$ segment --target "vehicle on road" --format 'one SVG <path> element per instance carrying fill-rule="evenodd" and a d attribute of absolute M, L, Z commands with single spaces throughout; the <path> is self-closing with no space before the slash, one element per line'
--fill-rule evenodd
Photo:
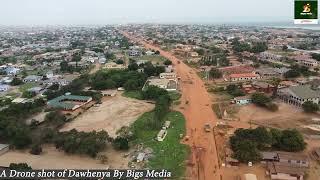
<path fill-rule="evenodd" d="M 208 123 L 204 125 L 204 131 L 207 132 L 211 132 L 211 128 L 212 129 L 210 124 Z"/>

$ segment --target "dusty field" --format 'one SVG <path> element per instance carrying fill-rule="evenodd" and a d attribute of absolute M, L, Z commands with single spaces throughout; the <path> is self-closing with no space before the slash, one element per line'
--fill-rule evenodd
<path fill-rule="evenodd" d="M 253 104 L 245 106 L 242 106 L 237 114 L 237 115 L 240 119 L 241 122 L 246 122 L 258 125 L 266 126 L 269 127 L 282 128 L 286 129 L 287 128 L 293 128 L 302 129 L 302 127 L 310 122 L 312 118 L 319 118 L 319 115 L 307 114 L 302 111 L 302 109 L 280 102 L 277 102 L 277 103 L 279 107 L 279 111 L 275 112 L 271 112 L 263 108 L 257 107 Z"/>
<path fill-rule="evenodd" d="M 191 151 L 186 176 L 191 179 L 206 180 L 218 180 L 220 177 L 220 171 L 215 139 L 213 133 L 207 133 L 203 131 L 203 128 L 206 123 L 210 123 L 213 127 L 217 121 L 217 118 L 211 108 L 211 99 L 202 81 L 194 70 L 182 62 L 182 60 L 175 57 L 170 53 L 159 48 L 153 45 L 148 44 L 125 33 L 122 33 L 127 37 L 142 44 L 147 48 L 160 51 L 160 54 L 166 58 L 172 61 L 175 66 L 177 74 L 181 77 L 181 88 L 182 94 L 180 111 L 184 114 L 186 121 L 187 134 L 190 138 L 186 143 L 191 147 Z"/>
<path fill-rule="evenodd" d="M 125 152 L 117 152 L 111 148 L 107 148 L 106 152 L 102 152 L 101 154 L 105 154 L 108 158 L 107 164 L 102 164 L 100 161 L 86 156 L 72 155 L 65 154 L 63 151 L 59 151 L 55 149 L 55 147 L 47 145 L 48 146 L 43 147 L 43 154 L 38 156 L 29 154 L 28 152 L 20 151 L 10 151 L 0 156 L 0 166 L 9 166 L 10 163 L 17 163 L 21 162 L 22 163 L 26 162 L 29 165 L 34 169 L 99 169 L 116 168 L 123 169 L 127 168 L 128 163 L 129 159 L 124 157 Z"/>
<path fill-rule="evenodd" d="M 89 131 L 97 130 L 95 131 L 105 130 L 111 137 L 115 137 L 117 130 L 124 126 L 129 126 L 133 122 L 141 115 L 146 112 L 151 111 L 154 107 L 154 105 L 141 101 L 124 97 L 123 98 L 119 93 L 116 97 L 112 97 L 104 98 L 101 104 L 97 107 L 94 106 L 89 109 L 80 115 L 75 119 L 69 123 L 68 123 L 59 131 L 68 131 L 72 129 L 76 129 L 80 131 L 91 132 Z"/>

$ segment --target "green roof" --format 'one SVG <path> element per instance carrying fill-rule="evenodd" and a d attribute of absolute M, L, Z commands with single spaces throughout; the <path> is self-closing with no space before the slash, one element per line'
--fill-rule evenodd
<path fill-rule="evenodd" d="M 318 91 L 311 89 L 311 85 L 303 85 L 299 86 L 293 86 L 289 87 L 290 91 L 300 98 L 303 99 L 317 98 L 320 97 L 320 91 Z"/>
<path fill-rule="evenodd" d="M 48 102 L 47 104 L 55 108 L 72 109 L 76 106 L 76 104 L 65 102 L 63 101 L 87 101 L 91 99 L 91 97 L 87 96 L 68 95 L 63 95 L 49 101 Z"/>

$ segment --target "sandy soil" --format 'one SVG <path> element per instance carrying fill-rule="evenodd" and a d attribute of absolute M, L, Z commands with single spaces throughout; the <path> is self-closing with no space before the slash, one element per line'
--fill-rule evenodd
<path fill-rule="evenodd" d="M 76 129 L 82 131 L 89 132 L 95 130 L 97 131 L 104 130 L 112 137 L 116 137 L 116 133 L 120 128 L 124 126 L 128 126 L 136 120 L 140 116 L 144 113 L 150 111 L 154 108 L 154 105 L 142 101 L 124 97 L 117 93 L 117 96 L 113 97 L 104 98 L 102 103 L 97 107 L 94 106 L 89 109 L 83 113 L 75 119 L 69 123 L 65 124 L 65 126 L 59 131 L 68 131 L 72 129 Z"/>
<path fill-rule="evenodd" d="M 191 153 L 188 165 L 186 176 L 191 179 L 208 180 L 218 180 L 220 177 L 220 172 L 215 140 L 213 133 L 205 133 L 203 128 L 206 123 L 210 123 L 212 126 L 216 124 L 217 119 L 211 108 L 211 99 L 203 83 L 194 70 L 185 64 L 179 59 L 175 57 L 169 52 L 161 50 L 160 48 L 134 38 L 127 33 L 123 32 L 123 34 L 132 40 L 139 42 L 148 48 L 160 51 L 160 54 L 166 58 L 172 61 L 176 69 L 177 73 L 181 78 L 181 86 L 182 96 L 181 101 L 184 106 L 181 110 L 186 119 L 187 135 L 191 138 L 186 142 L 191 148 Z"/>
<path fill-rule="evenodd" d="M 116 168 L 123 169 L 127 168 L 128 163 L 129 159 L 124 157 L 125 153 L 117 152 L 111 148 L 107 148 L 106 152 L 102 152 L 101 154 L 105 154 L 108 158 L 107 164 L 101 164 L 100 160 L 93 159 L 87 156 L 72 155 L 66 154 L 62 151 L 56 150 L 54 146 L 48 145 L 43 147 L 43 154 L 38 156 L 29 154 L 27 151 L 10 151 L 0 156 L 0 166 L 9 166 L 10 163 L 22 163 L 26 162 L 29 165 L 34 169 L 99 169 Z"/>

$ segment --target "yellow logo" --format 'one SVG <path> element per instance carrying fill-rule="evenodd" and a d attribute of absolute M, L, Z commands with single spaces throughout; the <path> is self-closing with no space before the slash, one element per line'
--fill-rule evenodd
<path fill-rule="evenodd" d="M 311 9 L 311 5 L 309 3 L 303 6 L 303 13 L 310 13 Z"/>

